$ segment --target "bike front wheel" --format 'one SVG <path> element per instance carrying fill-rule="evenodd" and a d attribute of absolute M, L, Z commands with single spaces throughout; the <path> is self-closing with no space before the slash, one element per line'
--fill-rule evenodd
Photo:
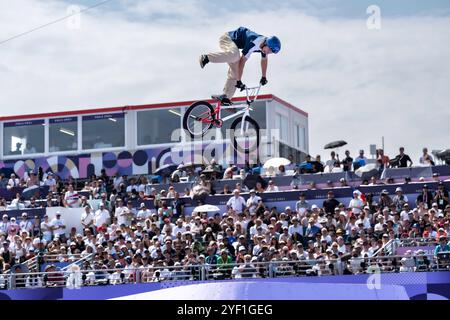
<path fill-rule="evenodd" d="M 247 116 L 243 123 L 243 116 L 235 119 L 230 128 L 230 134 L 234 149 L 240 152 L 247 153 L 255 151 L 258 147 L 260 142 L 259 132 L 260 128 L 257 122 L 253 119 Z"/>
<path fill-rule="evenodd" d="M 186 111 L 183 117 L 183 129 L 187 131 L 191 138 L 203 136 L 213 125 L 215 119 L 214 110 L 212 106 L 208 102 L 204 101 L 198 101 L 191 105 Z"/>

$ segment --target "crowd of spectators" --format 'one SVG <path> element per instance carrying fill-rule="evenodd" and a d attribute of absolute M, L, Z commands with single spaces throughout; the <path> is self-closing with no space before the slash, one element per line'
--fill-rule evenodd
<path fill-rule="evenodd" d="M 25 211 L 17 221 L 4 210 L 0 224 L 0 273 L 35 256 L 56 255 L 59 262 L 70 262 L 82 257 L 93 256 L 81 266 L 82 270 L 92 270 L 96 280 L 101 279 L 114 283 L 136 280 L 137 269 L 141 281 L 152 281 L 167 277 L 169 268 L 175 268 L 192 277 L 199 277 L 199 265 L 208 266 L 207 271 L 221 278 L 236 278 L 250 276 L 268 276 L 260 265 L 278 260 L 277 273 L 284 275 L 294 274 L 301 269 L 313 275 L 323 271 L 332 274 L 354 274 L 367 272 L 367 260 L 374 256 L 386 243 L 409 238 L 421 238 L 437 244 L 436 253 L 448 250 L 448 241 L 450 209 L 448 193 L 441 181 L 435 191 L 424 185 L 422 193 L 416 198 L 413 207 L 399 186 L 392 195 L 384 189 L 378 199 L 355 190 L 349 203 L 341 203 L 330 189 L 322 205 L 312 204 L 300 190 L 295 207 L 280 208 L 267 206 L 259 195 L 266 191 L 279 191 L 271 180 L 265 187 L 261 183 L 250 190 L 239 182 L 233 185 L 233 190 L 227 185 L 222 192 L 213 190 L 213 179 L 193 167 L 186 170 L 180 167 L 171 175 L 174 180 L 185 177 L 194 184 L 182 196 L 172 188 L 158 192 L 146 176 L 128 179 L 124 176 L 108 177 L 105 172 L 85 183 L 80 191 L 73 178 L 63 182 L 56 176 L 30 173 L 25 181 L 27 187 L 41 183 L 50 187 L 49 197 L 42 202 L 32 198 L 25 206 L 20 194 L 9 204 L 22 203 L 26 209 L 50 206 L 80 207 L 85 209 L 80 219 L 84 230 L 79 234 L 76 229 L 68 227 L 58 212 L 52 221 L 46 214 L 42 219 L 30 217 Z M 201 197 L 213 193 L 229 194 L 226 211 L 218 213 L 196 212 L 191 215 L 185 214 L 183 196 Z M 242 179 L 252 170 L 248 166 L 241 169 L 231 166 L 219 174 L 219 167 L 214 163 L 204 170 L 213 172 L 215 178 L 232 177 L 235 171 Z M 355 163 L 348 153 L 342 162 L 334 153 L 325 166 L 350 168 Z M 8 188 L 25 183 L 13 174 L 4 187 Z M 382 164 L 387 166 L 391 163 L 380 149 L 379 158 Z M 143 200 L 152 201 L 155 208 L 147 208 Z M 6 209 L 7 205 L 3 199 L 0 210 Z M 241 194 L 247 192 L 249 197 L 246 201 Z M 91 281 L 93 277 L 86 276 L 86 281 Z M 347 183 L 341 180 L 341 187 Z M 409 270 L 405 264 L 402 270 Z"/>

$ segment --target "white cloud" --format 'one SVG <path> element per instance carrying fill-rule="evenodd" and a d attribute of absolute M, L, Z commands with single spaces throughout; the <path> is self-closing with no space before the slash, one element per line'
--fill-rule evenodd
<path fill-rule="evenodd" d="M 216 12 L 217 8 L 200 1 L 152 1 L 123 1 L 126 10 L 105 12 L 101 7 L 82 15 L 80 30 L 69 30 L 63 22 L 35 32 L 0 46 L 0 74 L 3 90 L 0 100 L 2 115 L 6 115 L 172 101 L 200 99 L 221 91 L 227 67 L 223 65 L 208 65 L 203 71 L 198 67 L 198 54 L 218 49 L 217 41 L 221 34 L 240 25 L 246 25 L 263 34 L 278 34 L 283 42 L 281 54 L 270 58 L 268 75 L 269 83 L 265 91 L 272 93 L 304 109 L 310 116 L 310 150 L 312 154 L 321 153 L 324 159 L 329 158 L 321 148 L 325 143 L 338 139 L 346 139 L 353 154 L 361 147 L 367 150 L 370 143 L 380 144 L 381 136 L 385 135 L 387 155 L 394 156 L 401 144 L 416 160 L 422 147 L 437 148 L 448 147 L 449 136 L 447 128 L 450 116 L 448 83 L 450 79 L 450 48 L 447 43 L 450 36 L 450 20 L 440 17 L 383 18 L 381 31 L 371 31 L 366 28 L 366 13 L 361 11 L 361 19 L 326 18 L 326 20 L 307 15 L 286 5 L 261 12 L 255 10 Z M 0 18 L 4 27 L 0 32 L 0 40 L 66 15 L 66 4 L 57 1 L 17 0 L 0 4 Z M 256 55 L 249 61 L 244 78 L 247 83 L 256 83 L 259 78 L 259 60 Z"/>

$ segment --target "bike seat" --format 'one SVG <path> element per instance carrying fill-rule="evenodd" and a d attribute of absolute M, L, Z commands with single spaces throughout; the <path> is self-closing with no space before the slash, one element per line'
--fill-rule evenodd
<path fill-rule="evenodd" d="M 223 94 L 221 95 L 212 95 L 211 98 L 217 101 L 221 101 L 222 99 L 226 97 L 227 96 Z"/>

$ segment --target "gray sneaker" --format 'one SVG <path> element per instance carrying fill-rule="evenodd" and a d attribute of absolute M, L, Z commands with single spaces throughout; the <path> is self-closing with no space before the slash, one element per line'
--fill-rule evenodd
<path fill-rule="evenodd" d="M 199 59 L 200 67 L 202 68 L 206 67 L 205 66 L 209 61 L 208 56 L 206 55 L 201 55 Z"/>

